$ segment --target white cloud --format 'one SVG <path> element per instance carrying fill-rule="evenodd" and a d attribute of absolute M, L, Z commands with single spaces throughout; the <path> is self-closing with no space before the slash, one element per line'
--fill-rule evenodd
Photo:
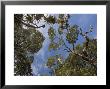
<path fill-rule="evenodd" d="M 38 52 L 34 54 L 34 60 L 32 64 L 33 73 L 36 75 L 39 75 L 39 70 L 41 70 L 41 68 L 45 67 L 46 68 L 44 65 L 46 58 L 45 60 L 45 56 L 48 56 L 46 54 L 48 50 L 48 47 L 47 47 L 49 43 L 48 31 L 48 27 L 49 27 L 47 24 L 45 28 L 40 28 L 36 30 L 38 30 L 42 33 L 45 38 L 44 43 L 43 41 L 42 47 Z M 45 23 L 43 22 L 42 20 L 40 24 L 39 22 L 39 26 Z"/>

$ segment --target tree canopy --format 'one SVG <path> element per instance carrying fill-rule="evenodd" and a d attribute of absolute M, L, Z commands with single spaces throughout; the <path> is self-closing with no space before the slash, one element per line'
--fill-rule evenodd
<path fill-rule="evenodd" d="M 90 24 L 90 28 L 88 28 L 88 31 L 84 32 L 79 26 L 74 24 L 75 25 L 70 26 L 69 22 L 67 21 L 72 17 L 68 14 L 59 14 L 57 20 L 56 18 L 56 23 L 57 21 L 59 27 L 57 31 L 55 31 L 55 29 L 51 27 L 49 28 L 48 33 L 49 37 L 51 41 L 50 45 L 49 46 L 49 50 L 59 50 L 63 45 L 64 51 L 69 52 L 69 57 L 68 55 L 67 59 L 63 60 L 60 56 L 56 58 L 52 59 L 49 58 L 47 64 L 47 66 L 52 67 L 53 72 L 54 70 L 54 75 L 61 76 L 91 76 L 97 75 L 97 43 L 97 39 L 91 38 L 89 36 L 89 32 L 90 34 L 93 30 L 93 28 Z M 84 37 L 82 38 L 86 41 L 85 42 L 78 44 L 77 43 L 79 36 Z M 70 47 L 67 45 L 67 41 L 68 43 L 73 47 Z M 65 35 L 66 39 L 64 37 Z M 56 62 L 57 60 L 57 64 Z"/>
<path fill-rule="evenodd" d="M 89 35 L 90 33 L 94 31 L 94 29 L 92 25 L 88 28 L 87 27 L 88 31 L 84 31 L 81 27 L 76 24 L 70 25 L 69 20 L 71 17 L 71 15 L 69 14 L 59 14 L 55 15 L 49 14 L 46 15 L 42 14 L 15 14 L 14 17 L 14 53 L 15 53 L 14 57 L 15 71 L 15 75 L 20 75 L 27 76 L 32 75 L 31 63 L 32 63 L 34 59 L 33 57 L 34 53 L 36 53 L 42 48 L 42 44 L 45 39 L 42 33 L 41 33 L 36 29 L 45 28 L 47 24 L 49 27 L 48 31 L 48 35 L 50 40 L 50 43 L 48 49 L 50 52 L 53 51 L 58 51 L 59 49 L 63 49 L 64 51 L 69 53 L 69 56 L 66 58 L 62 57 L 64 56 L 60 54 L 56 54 L 53 56 L 50 55 L 50 57 L 48 59 L 46 66 L 52 70 L 52 71 L 51 75 L 56 76 L 93 76 L 97 75 L 97 39 L 95 38 L 91 38 Z M 82 37 L 84 40 L 85 41 L 77 44 L 78 40 L 79 42 L 79 37 Z M 54 28 L 55 23 L 56 24 L 58 28 Z M 38 24 L 42 22 L 42 24 Z M 70 45 L 72 46 L 68 46 L 68 44 Z M 44 30 L 46 29 L 41 29 Z"/>
<path fill-rule="evenodd" d="M 31 21 L 32 23 L 31 18 L 32 18 L 30 14 L 28 17 L 28 15 L 26 16 L 27 20 L 28 22 L 29 20 L 29 23 L 25 22 L 27 21 L 23 22 L 23 17 L 24 15 L 19 14 L 15 14 L 14 17 L 14 24 L 15 22 L 14 29 L 14 67 L 15 75 L 19 75 L 24 76 L 32 75 L 31 63 L 33 62 L 34 58 L 33 54 L 36 52 L 38 52 L 42 46 L 42 44 L 45 38 L 44 37 L 40 32 L 33 27 L 30 27 Z M 36 17 L 37 20 L 41 19 L 40 18 L 40 17 L 38 18 Z M 22 26 L 27 26 L 25 27 Z M 32 26 L 34 26 L 33 24 Z"/>

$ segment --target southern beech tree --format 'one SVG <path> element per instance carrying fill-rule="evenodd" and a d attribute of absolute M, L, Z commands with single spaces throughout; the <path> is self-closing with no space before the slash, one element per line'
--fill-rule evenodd
<path fill-rule="evenodd" d="M 60 54 L 56 54 L 53 56 L 50 55 L 47 62 L 47 66 L 52 69 L 52 70 L 51 74 L 55 76 L 83 76 L 85 75 L 90 76 L 97 75 L 97 39 L 96 39 L 89 37 L 89 34 L 93 31 L 93 27 L 91 25 L 87 32 L 83 31 L 79 26 L 74 24 L 72 25 L 70 25 L 69 20 L 71 17 L 71 15 L 67 14 L 45 15 L 43 14 L 15 14 L 14 17 L 14 55 L 15 53 L 14 58 L 14 69 L 15 75 L 19 75 L 26 76 L 32 75 L 31 63 L 33 62 L 33 55 L 39 51 L 42 46 L 42 44 L 45 39 L 44 36 L 36 29 L 45 28 L 47 24 L 48 28 L 49 26 L 48 32 L 50 43 L 48 49 L 50 51 L 57 51 L 61 49 L 66 52 L 68 52 L 69 56 L 66 58 L 62 57 L 64 56 Z M 79 36 L 83 38 L 85 41 L 82 43 L 77 44 L 77 43 L 79 40 L 80 39 Z M 58 29 L 57 29 L 53 26 L 56 25 Z M 40 26 L 39 24 L 40 22 Z"/>

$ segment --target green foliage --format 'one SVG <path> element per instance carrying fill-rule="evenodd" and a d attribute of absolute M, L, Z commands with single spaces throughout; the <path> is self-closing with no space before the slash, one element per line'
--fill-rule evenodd
<path fill-rule="evenodd" d="M 55 17 L 50 15 L 49 17 L 45 17 L 44 19 L 47 23 L 51 24 L 55 24 L 56 22 L 56 18 Z"/>
<path fill-rule="evenodd" d="M 89 38 L 88 33 L 92 32 L 93 28 L 94 27 L 90 27 L 89 31 L 87 32 L 83 32 L 81 28 L 77 25 L 70 26 L 68 22 L 68 21 L 71 16 L 69 15 L 63 14 L 59 14 L 58 18 L 56 18 L 57 22 L 58 26 L 59 24 L 58 30 L 57 28 L 58 33 L 54 33 L 55 29 L 53 29 L 49 32 L 51 32 L 54 34 L 49 34 L 49 37 L 51 41 L 49 48 L 50 51 L 50 49 L 55 51 L 59 49 L 59 48 L 63 46 L 65 51 L 69 52 L 69 55 L 65 61 L 61 61 L 63 60 L 59 57 L 55 58 L 57 59 L 53 59 L 49 58 L 48 61 L 49 65 L 50 64 L 52 69 L 54 71 L 54 75 L 59 76 L 96 76 L 97 74 L 97 40 L 95 39 Z M 82 36 L 85 40 L 85 42 L 78 44 L 76 44 L 79 36 Z M 67 41 L 73 48 L 69 48 L 67 44 L 66 46 L 66 42 Z M 63 40 L 63 36 L 67 37 L 66 38 L 66 41 L 65 40 L 64 38 Z M 56 64 L 55 65 L 55 60 L 57 60 Z M 52 67 L 56 65 L 58 67 Z M 49 63 L 49 61 L 52 61 L 52 64 L 51 62 Z"/>
<path fill-rule="evenodd" d="M 60 35 L 63 34 L 63 30 L 64 29 L 60 28 L 59 27 L 58 32 Z"/>
<path fill-rule="evenodd" d="M 22 23 L 23 15 L 21 14 L 14 14 L 14 24 L 15 26 L 13 27 L 20 28 L 21 28 L 22 24 L 21 21 Z"/>
<path fill-rule="evenodd" d="M 40 32 L 35 30 L 36 29 L 27 29 L 29 30 L 25 29 L 15 29 L 14 38 L 14 45 L 15 57 L 16 55 L 15 60 L 18 62 L 16 63 L 15 64 L 15 75 L 25 75 L 30 74 L 31 76 L 31 66 L 32 60 L 31 62 L 29 61 L 33 59 L 29 59 L 26 55 L 29 55 L 26 53 L 30 53 L 32 54 L 39 51 L 42 46 L 42 42 L 44 41 L 44 37 L 43 36 Z"/>
<path fill-rule="evenodd" d="M 15 21 L 14 28 L 14 75 L 27 76 L 33 75 L 32 74 L 31 64 L 33 61 L 33 57 L 32 55 L 36 52 L 38 52 L 42 46 L 42 44 L 44 40 L 45 39 L 41 33 L 34 28 L 29 28 L 28 26 L 26 30 L 25 28 L 24 30 L 22 21 L 23 19 L 22 20 L 23 16 L 23 15 L 16 14 L 14 17 L 14 23 Z M 29 23 L 32 23 L 32 20 L 34 15 L 29 15 L 27 14 L 26 20 L 27 19 Z M 31 56 L 29 56 L 30 54 Z M 20 18 L 22 19 L 19 19 Z"/>
<path fill-rule="evenodd" d="M 89 36 L 88 34 L 93 31 L 93 27 L 91 25 L 88 32 L 83 32 L 83 31 L 78 25 L 74 25 L 73 23 L 72 27 L 69 23 L 69 19 L 71 18 L 71 15 L 67 14 L 60 14 L 57 16 L 49 15 L 45 16 L 44 14 L 15 14 L 14 17 L 14 50 L 15 56 L 14 54 L 15 61 L 14 59 L 15 64 L 14 67 L 15 75 L 21 75 L 23 76 L 32 75 L 31 63 L 33 62 L 33 54 L 39 51 L 42 46 L 42 44 L 45 39 L 42 34 L 38 31 L 35 29 L 43 27 L 44 28 L 47 23 L 49 27 L 50 26 L 48 30 L 48 34 L 50 41 L 49 47 L 48 48 L 50 52 L 52 50 L 57 52 L 61 47 L 62 47 L 64 51 L 69 52 L 69 56 L 64 60 L 64 58 L 59 54 L 52 56 L 49 57 L 47 62 L 47 66 L 52 69 L 54 73 L 53 72 L 54 75 L 63 76 L 92 76 L 97 75 L 97 39 L 89 38 Z M 85 40 L 83 43 L 77 44 L 78 38 L 79 36 L 83 37 Z M 44 21 L 44 24 L 40 26 L 37 26 L 37 23 L 41 22 L 39 21 Z M 55 23 L 58 27 L 58 29 L 54 29 L 54 25 Z M 70 47 L 67 45 L 66 44 L 67 42 L 72 46 Z M 31 56 L 28 55 L 31 54 Z"/>
<path fill-rule="evenodd" d="M 32 63 L 31 59 L 30 59 L 21 53 L 22 54 L 18 53 L 18 55 L 16 52 L 15 57 L 16 59 L 14 61 L 14 66 L 15 64 L 14 68 L 15 74 L 14 72 L 15 75 L 26 76 L 31 76 L 32 74 L 31 64 L 30 66 L 31 62 Z"/>
<path fill-rule="evenodd" d="M 40 42 L 43 42 L 44 38 L 42 34 L 38 31 L 37 31 L 34 29 L 27 29 L 29 30 L 25 29 L 15 29 L 15 33 L 13 34 L 15 34 L 14 39 L 15 37 L 15 48 L 16 50 L 21 49 L 22 49 L 27 52 L 34 53 L 38 51 L 42 46 L 42 43 Z"/>
<path fill-rule="evenodd" d="M 32 23 L 36 20 L 37 21 L 42 20 L 40 19 L 44 17 L 44 14 L 26 14 L 25 16 L 24 14 L 25 21 L 29 23 L 34 24 Z"/>
<path fill-rule="evenodd" d="M 55 36 L 55 31 L 51 26 L 48 30 L 48 34 L 50 39 L 53 40 L 54 40 Z"/>
<path fill-rule="evenodd" d="M 97 64 L 97 39 L 89 39 L 89 41 L 88 46 L 86 50 L 87 54 L 87 56 L 90 60 L 90 62 L 92 65 L 93 63 L 96 68 Z M 83 47 L 86 47 L 86 41 L 83 45 Z"/>
<path fill-rule="evenodd" d="M 75 50 L 79 53 L 81 53 L 83 49 L 83 46 L 81 44 L 77 44 L 75 48 Z"/>
<path fill-rule="evenodd" d="M 58 45 L 60 44 L 53 42 L 49 44 L 49 49 L 48 47 L 49 50 L 53 49 L 54 50 L 58 50 L 56 49 L 60 46 Z"/>
<path fill-rule="evenodd" d="M 97 74 L 97 70 L 96 66 L 94 66 L 89 63 L 87 62 L 89 61 L 86 61 L 81 57 L 73 53 L 70 53 L 68 57 L 65 61 L 63 65 L 55 69 L 55 72 L 56 76 L 96 76 Z M 82 50 L 83 46 L 79 45 L 78 44 L 75 48 L 75 50 L 79 53 L 84 52 Z M 89 52 L 91 53 L 92 52 L 96 52 L 96 49 L 92 50 L 91 46 L 89 49 Z M 93 44 L 96 42 L 93 43 L 92 41 L 89 45 L 89 46 L 94 45 L 96 48 L 96 44 Z M 91 59 L 90 55 L 91 56 L 93 57 L 94 56 L 92 55 L 96 56 L 96 54 L 94 55 L 94 54 L 89 54 L 89 58 Z M 95 59 L 94 63 L 95 61 L 96 63 L 96 57 L 94 57 Z M 94 65 L 96 65 L 95 63 Z M 91 60 L 90 61 L 91 63 Z"/>
<path fill-rule="evenodd" d="M 32 23 L 33 19 L 33 15 L 29 14 L 27 14 L 26 19 L 29 23 Z"/>
<path fill-rule="evenodd" d="M 50 68 L 55 64 L 55 57 L 52 57 L 48 58 L 47 66 Z"/>
<path fill-rule="evenodd" d="M 58 42 L 54 42 L 52 39 L 51 42 L 49 45 L 48 49 L 49 51 L 54 50 L 58 50 L 64 43 L 63 39 L 61 38 L 57 39 L 60 40 Z"/>
<path fill-rule="evenodd" d="M 44 14 L 37 14 L 34 16 L 37 21 L 41 19 L 43 16 L 44 18 Z"/>
<path fill-rule="evenodd" d="M 76 40 L 78 40 L 79 30 L 78 32 L 78 27 L 75 26 L 71 27 L 68 31 L 68 32 L 66 36 L 66 40 L 71 44 L 76 43 Z"/>

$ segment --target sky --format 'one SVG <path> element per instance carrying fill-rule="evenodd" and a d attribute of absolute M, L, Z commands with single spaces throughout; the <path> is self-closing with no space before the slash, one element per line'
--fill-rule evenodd
<path fill-rule="evenodd" d="M 50 71 L 51 73 L 51 69 L 49 69 L 46 65 L 48 58 L 49 57 L 57 53 L 59 53 L 65 57 L 63 58 L 67 58 L 68 57 L 68 53 L 61 49 L 56 52 L 54 51 L 48 51 L 48 47 L 50 42 L 50 40 L 48 36 L 48 30 L 49 26 L 47 24 L 46 27 L 43 29 L 36 29 L 38 30 L 42 33 L 45 38 L 44 42 L 43 43 L 42 48 L 36 53 L 34 53 L 34 60 L 31 66 L 32 67 L 32 71 L 33 75 L 37 76 L 46 75 L 51 76 Z M 88 35 L 93 38 L 97 38 L 97 14 L 71 14 L 71 18 L 69 19 L 69 23 L 71 26 L 76 24 L 85 32 L 86 30 L 87 32 L 90 27 L 91 24 L 93 27 L 93 32 L 90 34 Z M 79 36 L 78 39 L 78 40 L 77 44 L 85 41 L 84 40 L 83 38 Z M 53 27 L 56 29 L 59 27 L 56 25 Z M 70 46 L 68 43 L 66 44 L 69 46 Z"/>

